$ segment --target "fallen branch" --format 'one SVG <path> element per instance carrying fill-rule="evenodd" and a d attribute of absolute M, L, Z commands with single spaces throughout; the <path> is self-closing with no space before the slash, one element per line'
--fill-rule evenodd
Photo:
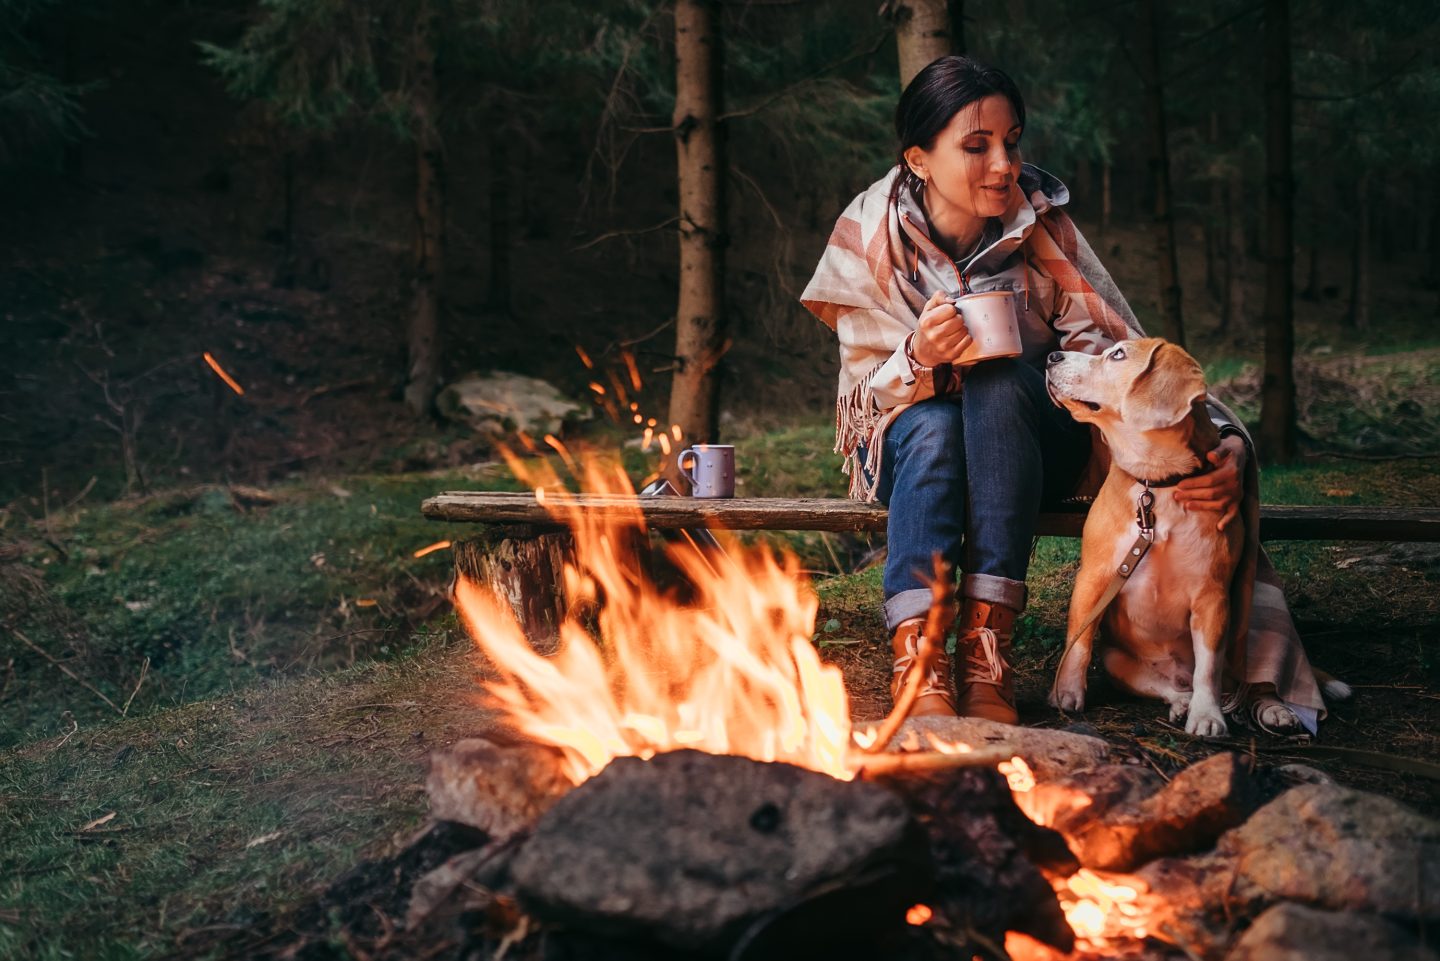
<path fill-rule="evenodd" d="M 150 657 L 145 657 L 140 675 L 134 688 L 121 709 L 121 715 L 126 717 L 129 708 L 147 676 L 150 663 Z"/>
<path fill-rule="evenodd" d="M 123 711 L 107 696 L 75 673 L 30 639 L 21 631 L 17 628 L 12 628 L 13 634 L 34 651 L 40 655 L 77 683 L 98 697 L 114 710 L 123 716 Z"/>
<path fill-rule="evenodd" d="M 1017 749 L 1010 745 L 1003 744 L 998 747 L 993 747 L 962 753 L 946 753 L 933 751 L 854 756 L 849 764 L 857 774 L 877 776 L 910 774 L 979 767 L 994 767 L 1017 756 Z"/>

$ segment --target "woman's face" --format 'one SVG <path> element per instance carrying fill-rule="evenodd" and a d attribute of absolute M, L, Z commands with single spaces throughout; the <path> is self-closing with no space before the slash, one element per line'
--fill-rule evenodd
<path fill-rule="evenodd" d="M 985 218 L 1000 216 L 1009 208 L 1021 168 L 1019 141 L 1022 130 L 1010 101 L 1004 95 L 992 94 L 962 108 L 936 137 L 930 151 L 914 145 L 905 152 L 905 159 L 914 172 L 926 180 L 925 201 L 930 213 L 943 219 L 956 217 Z"/>

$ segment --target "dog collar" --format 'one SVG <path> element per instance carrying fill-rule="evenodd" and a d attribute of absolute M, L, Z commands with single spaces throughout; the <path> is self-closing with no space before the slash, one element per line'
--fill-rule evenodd
<path fill-rule="evenodd" d="M 1202 475 L 1211 471 L 1211 466 L 1203 458 L 1200 464 L 1195 470 L 1184 473 L 1172 475 L 1159 479 L 1136 478 L 1136 480 L 1147 488 L 1158 489 L 1172 487 L 1184 480 Z"/>

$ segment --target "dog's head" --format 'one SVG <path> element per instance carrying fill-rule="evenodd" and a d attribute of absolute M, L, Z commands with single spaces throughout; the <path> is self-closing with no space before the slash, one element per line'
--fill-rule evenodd
<path fill-rule="evenodd" d="M 1080 422 L 1095 424 L 1109 439 L 1116 430 L 1146 431 L 1170 428 L 1190 417 L 1193 405 L 1205 398 L 1206 388 L 1202 367 L 1182 348 L 1157 337 L 1120 342 L 1099 355 L 1056 351 L 1047 358 L 1046 382 L 1051 398 Z"/>

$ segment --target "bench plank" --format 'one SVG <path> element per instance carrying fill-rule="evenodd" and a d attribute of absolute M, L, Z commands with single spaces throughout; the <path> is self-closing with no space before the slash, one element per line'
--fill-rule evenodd
<path fill-rule="evenodd" d="M 710 527 L 731 530 L 806 530 L 840 532 L 884 532 L 888 512 L 883 506 L 838 498 L 753 498 L 705 499 L 673 496 L 637 498 L 624 495 L 572 495 L 587 513 L 634 518 L 637 507 L 647 527 L 658 529 Z M 1316 540 L 1440 542 L 1440 509 L 1357 506 L 1308 506 L 1266 505 L 1261 508 L 1261 538 L 1267 540 Z M 423 516 L 438 521 L 533 525 L 540 528 L 561 527 L 531 492 L 450 491 L 426 499 L 422 505 Z M 1048 536 L 1080 536 L 1085 512 L 1041 514 L 1037 533 Z"/>

